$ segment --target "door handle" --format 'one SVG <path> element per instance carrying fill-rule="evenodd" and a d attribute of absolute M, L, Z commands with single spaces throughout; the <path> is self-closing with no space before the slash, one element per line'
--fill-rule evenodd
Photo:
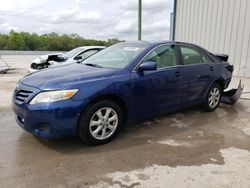
<path fill-rule="evenodd" d="M 175 77 L 177 77 L 181 76 L 181 72 L 180 71 L 176 71 L 175 73 Z"/>
<path fill-rule="evenodd" d="M 214 67 L 212 65 L 210 68 L 210 71 L 213 71 L 214 69 Z"/>

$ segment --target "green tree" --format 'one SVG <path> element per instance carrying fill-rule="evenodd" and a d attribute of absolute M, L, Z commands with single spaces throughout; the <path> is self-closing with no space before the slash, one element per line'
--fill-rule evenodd
<path fill-rule="evenodd" d="M 7 46 L 9 50 L 25 50 L 25 42 L 23 38 L 22 39 L 22 35 L 13 31 L 9 34 L 9 38 Z"/>
<path fill-rule="evenodd" d="M 36 33 L 20 32 L 20 33 L 13 31 L 12 31 L 8 34 L 0 34 L 0 50 L 31 50 L 60 51 L 67 51 L 77 47 L 82 46 L 97 45 L 108 46 L 115 43 L 120 42 L 120 40 L 118 39 L 110 39 L 107 41 L 98 40 L 90 39 L 86 39 L 82 37 L 75 33 L 67 35 L 66 34 L 60 35 L 56 33 L 52 33 L 40 35 Z"/>
<path fill-rule="evenodd" d="M 2 34 L 0 34 L 0 50 L 4 50 L 7 49 L 7 46 L 9 38 L 8 35 Z"/>

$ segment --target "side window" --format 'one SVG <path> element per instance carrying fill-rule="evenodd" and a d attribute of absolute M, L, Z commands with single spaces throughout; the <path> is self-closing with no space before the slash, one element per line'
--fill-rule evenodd
<path fill-rule="evenodd" d="M 77 56 L 81 56 L 83 60 L 84 59 L 85 59 L 90 56 L 99 51 L 95 49 L 93 50 L 89 50 L 82 53 Z"/>
<path fill-rule="evenodd" d="M 211 60 L 203 53 L 199 50 L 195 48 L 187 46 L 180 46 L 181 54 L 182 52 L 182 57 L 184 65 L 198 64 L 207 63 L 211 62 Z"/>
<path fill-rule="evenodd" d="M 160 68 L 172 66 L 176 65 L 176 57 L 175 48 L 174 46 L 164 45 L 166 46 L 161 46 L 152 51 L 151 53 L 147 55 L 143 62 L 150 61 L 156 62 L 157 64 L 157 68 Z"/>
<path fill-rule="evenodd" d="M 208 58 L 206 54 L 202 54 L 202 57 L 203 63 L 211 63 L 212 62 L 210 58 L 209 57 Z"/>

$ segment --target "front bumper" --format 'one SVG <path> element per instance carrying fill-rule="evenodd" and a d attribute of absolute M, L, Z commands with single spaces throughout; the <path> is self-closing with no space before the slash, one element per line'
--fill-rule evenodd
<path fill-rule="evenodd" d="M 83 105 L 79 102 L 69 101 L 62 101 L 60 102 L 55 102 L 54 104 L 40 105 L 31 105 L 25 104 L 19 105 L 13 102 L 13 109 L 15 113 L 17 123 L 25 130 L 35 135 L 45 138 L 53 138 L 70 137 L 76 135 L 77 121 L 80 113 L 81 105 Z"/>
<path fill-rule="evenodd" d="M 81 111 L 84 107 L 85 101 L 79 101 L 71 99 L 51 103 L 47 103 L 30 105 L 28 102 L 38 91 L 33 87 L 34 94 L 32 96 L 22 103 L 18 103 L 13 96 L 12 105 L 13 109 L 15 113 L 15 117 L 18 124 L 25 130 L 31 133 L 40 137 L 47 138 L 55 138 L 68 137 L 75 136 L 77 131 L 77 123 L 79 115 Z M 22 86 L 18 86 L 22 89 L 27 86 L 20 84 Z M 29 88 L 31 90 L 30 86 Z"/>

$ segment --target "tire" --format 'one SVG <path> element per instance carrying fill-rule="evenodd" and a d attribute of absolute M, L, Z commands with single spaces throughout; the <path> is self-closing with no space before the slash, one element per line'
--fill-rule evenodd
<path fill-rule="evenodd" d="M 88 107 L 82 115 L 81 115 L 78 127 L 78 133 L 80 137 L 83 141 L 84 142 L 89 145 L 99 145 L 107 143 L 114 139 L 117 135 L 122 126 L 123 122 L 123 118 L 121 108 L 115 103 L 113 101 L 105 100 L 106 101 L 101 101 L 94 104 Z"/>
<path fill-rule="evenodd" d="M 203 104 L 203 110 L 208 112 L 215 111 L 217 108 L 219 106 L 222 94 L 222 90 L 220 85 L 216 83 L 215 83 L 209 88 L 211 89 L 209 89 Z"/>

